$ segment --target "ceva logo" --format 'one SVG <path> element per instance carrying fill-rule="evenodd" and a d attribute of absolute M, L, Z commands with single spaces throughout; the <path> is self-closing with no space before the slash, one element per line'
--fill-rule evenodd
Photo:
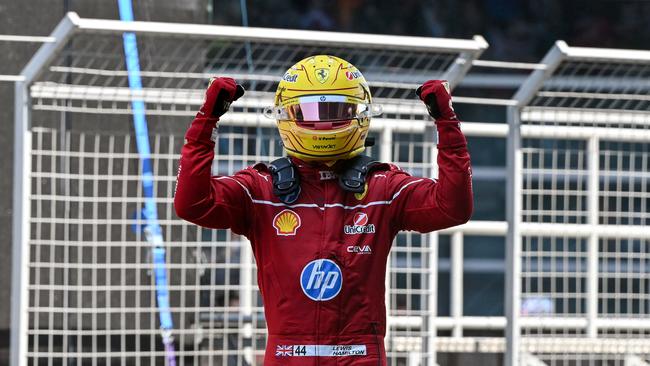
<path fill-rule="evenodd" d="M 353 225 L 344 225 L 344 233 L 350 235 L 362 234 L 371 233 L 375 233 L 375 224 L 368 224 L 369 220 L 368 215 L 363 212 L 358 212 L 354 215 L 353 220 Z"/>
<path fill-rule="evenodd" d="M 361 246 L 349 246 L 347 247 L 347 251 L 348 253 L 365 254 L 372 254 L 372 250 L 370 246 L 368 245 L 365 245 Z"/>

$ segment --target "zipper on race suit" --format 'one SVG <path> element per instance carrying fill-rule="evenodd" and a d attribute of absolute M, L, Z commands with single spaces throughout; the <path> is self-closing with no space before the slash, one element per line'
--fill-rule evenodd
<path fill-rule="evenodd" d="M 328 191 L 327 189 L 329 181 L 320 181 L 323 183 L 324 199 L 322 205 L 322 210 L 320 210 L 322 214 L 321 229 L 319 246 L 318 257 L 319 259 L 323 257 L 324 248 L 325 240 L 326 240 L 325 233 L 327 232 L 325 223 L 326 219 L 326 214 L 325 205 L 328 201 Z M 316 335 L 316 344 L 320 344 L 320 333 L 321 311 L 321 302 L 318 300 L 317 305 Z M 316 357 L 316 366 L 320 366 L 320 357 Z"/>

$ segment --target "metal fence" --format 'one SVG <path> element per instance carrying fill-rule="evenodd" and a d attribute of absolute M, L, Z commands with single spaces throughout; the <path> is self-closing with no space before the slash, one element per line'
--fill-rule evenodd
<path fill-rule="evenodd" d="M 377 101 L 384 105 L 384 116 L 374 119 L 370 130 L 379 143 L 370 153 L 381 160 L 394 162 L 415 175 L 436 176 L 434 131 L 424 108 L 413 97 L 413 89 L 426 79 L 445 78 L 457 85 L 473 64 L 485 67 L 491 64 L 476 60 L 487 45 L 481 38 L 458 40 L 159 23 L 81 19 L 70 13 L 51 34 L 57 41 L 43 45 L 23 71 L 24 80 L 16 82 L 16 141 L 13 260 L 12 365 L 164 364 L 158 327 L 151 251 L 141 230 L 144 225 L 139 160 L 130 121 L 132 97 L 144 98 L 149 121 L 158 209 L 168 254 L 171 305 L 180 365 L 260 365 L 265 343 L 265 325 L 252 254 L 244 238 L 225 230 L 205 230 L 177 219 L 172 204 L 176 167 L 185 128 L 202 101 L 207 78 L 216 74 L 236 77 L 249 91 L 222 120 L 213 172 L 226 175 L 258 161 L 269 161 L 283 153 L 272 122 L 260 116 L 284 70 L 304 56 L 327 52 L 346 58 L 365 73 Z M 558 43 L 540 65 L 525 65 L 534 70 L 513 100 L 455 97 L 454 102 L 507 106 L 509 123 L 466 122 L 462 125 L 471 142 L 481 139 L 508 146 L 508 169 L 475 163 L 474 186 L 508 180 L 508 221 L 478 221 L 430 235 L 402 233 L 396 238 L 389 261 L 386 301 L 388 309 L 387 354 L 392 365 L 435 365 L 437 352 L 506 352 L 507 363 L 594 364 L 605 361 L 640 362 L 650 353 L 643 338 L 649 332 L 647 218 L 650 118 L 648 114 L 649 57 L 647 52 L 577 49 Z M 495 239 L 504 245 L 508 236 L 507 258 L 506 316 L 480 317 L 464 315 L 465 241 Z M 137 34 L 144 90 L 136 96 L 129 90 L 122 50 L 122 31 Z M 449 316 L 438 315 L 439 290 L 449 288 Z M 438 252 L 440 242 L 449 243 L 449 260 L 442 259 Z M 505 207 L 498 197 L 486 197 L 482 203 Z"/>
<path fill-rule="evenodd" d="M 550 365 L 622 364 L 650 358 L 650 296 L 649 217 L 650 99 L 650 52 L 569 47 L 559 40 L 543 60 L 544 69 L 533 72 L 514 97 L 518 104 L 510 109 L 509 168 L 509 229 L 508 298 L 508 365 L 517 365 L 534 357 Z"/>

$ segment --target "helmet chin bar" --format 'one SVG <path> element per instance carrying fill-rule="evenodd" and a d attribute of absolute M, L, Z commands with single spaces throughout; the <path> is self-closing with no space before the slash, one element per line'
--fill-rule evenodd
<path fill-rule="evenodd" d="M 323 161 L 347 159 L 351 158 L 362 153 L 366 147 L 374 145 L 374 139 L 368 136 L 369 121 L 353 120 L 353 123 L 341 128 L 333 130 L 322 130 L 314 129 L 301 125 L 294 121 L 278 121 L 278 127 L 284 148 L 288 154 L 307 161 Z"/>
<path fill-rule="evenodd" d="M 340 160 L 345 160 L 350 159 L 363 153 L 365 147 L 358 148 L 350 152 L 329 156 L 313 156 L 299 152 L 295 150 L 288 150 L 285 145 L 284 149 L 287 155 L 297 158 L 306 162 L 316 162 L 323 163 L 327 165 L 330 165 Z"/>
<path fill-rule="evenodd" d="M 294 122 L 299 126 L 306 129 L 314 130 L 319 131 L 317 130 L 328 131 L 334 129 L 338 129 L 346 127 L 350 125 L 353 120 L 344 120 L 340 121 L 298 121 Z"/>

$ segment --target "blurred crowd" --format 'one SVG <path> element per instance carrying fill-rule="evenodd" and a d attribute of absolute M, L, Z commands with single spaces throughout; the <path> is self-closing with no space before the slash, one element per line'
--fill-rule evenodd
<path fill-rule="evenodd" d="M 555 40 L 561 39 L 574 46 L 612 47 L 617 48 L 650 48 L 650 0 L 427 0 L 268 0 L 247 0 L 247 7 L 249 26 L 355 32 L 366 33 L 458 38 L 468 38 L 476 34 L 483 35 L 491 45 L 484 58 L 516 61 L 539 61 Z M 241 1 L 223 0 L 213 0 L 213 20 L 214 24 L 242 25 Z"/>

